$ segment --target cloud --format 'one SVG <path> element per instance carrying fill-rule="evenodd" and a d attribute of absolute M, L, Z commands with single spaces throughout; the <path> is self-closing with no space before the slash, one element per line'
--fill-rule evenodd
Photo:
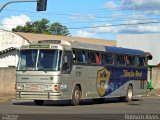
<path fill-rule="evenodd" d="M 77 37 L 82 37 L 91 38 L 95 37 L 95 34 L 87 31 L 78 30 L 76 34 Z"/>
<path fill-rule="evenodd" d="M 159 33 L 160 31 L 160 23 L 150 23 L 153 22 L 157 22 L 157 20 L 153 20 L 145 18 L 137 20 L 134 17 L 132 21 L 130 17 L 130 20 L 117 24 L 116 25 L 118 26 L 113 26 L 116 24 L 99 24 L 92 26 L 90 26 L 94 28 L 90 28 L 89 31 L 91 33 L 96 33 L 94 34 L 101 33 L 128 33 L 133 34 L 137 33 L 135 34 L 146 33 Z M 127 25 L 122 25 L 124 24 L 129 24 Z M 142 24 L 145 23 L 147 24 Z"/>
<path fill-rule="evenodd" d="M 114 13 L 112 16 L 112 18 L 116 19 L 122 16 L 122 14 L 120 13 Z"/>
<path fill-rule="evenodd" d="M 147 10 L 143 12 L 144 14 L 149 15 L 160 15 L 160 10 Z"/>
<path fill-rule="evenodd" d="M 99 24 L 92 26 L 94 28 L 90 28 L 90 30 L 89 31 L 93 33 L 117 33 L 118 31 L 119 30 L 115 27 L 111 25 L 113 24 Z"/>
<path fill-rule="evenodd" d="M 140 33 L 138 34 L 143 33 L 156 33 L 160 32 L 160 28 L 159 30 L 160 26 L 160 24 L 154 23 L 156 24 L 146 24 L 132 25 L 121 26 L 119 29 L 119 33 L 127 33 L 134 34 L 135 33 L 137 34 Z"/>
<path fill-rule="evenodd" d="M 94 20 L 96 17 L 95 16 L 91 14 L 85 15 L 78 14 L 74 14 L 70 16 L 70 19 L 73 20 Z"/>
<path fill-rule="evenodd" d="M 23 25 L 27 24 L 25 23 L 32 20 L 26 15 L 22 14 L 19 16 L 12 16 L 8 18 L 4 18 L 1 23 L 2 25 L 2 29 L 11 31 L 12 29 L 13 28 L 14 28 L 19 25 L 25 26 Z"/>
<path fill-rule="evenodd" d="M 135 11 L 136 10 L 142 10 L 147 9 L 156 10 L 160 10 L 160 0 L 121 0 L 121 5 L 122 9 L 131 9 L 132 10 L 134 6 Z"/>
<path fill-rule="evenodd" d="M 118 33 L 128 33 L 133 34 L 137 33 L 135 34 L 148 33 L 156 33 L 160 32 L 160 23 L 151 23 L 154 22 L 159 22 L 156 20 L 148 19 L 145 17 L 141 17 L 143 16 L 139 17 L 139 19 L 136 19 L 131 17 L 130 19 L 132 18 L 133 20 L 129 20 L 125 22 L 120 23 L 123 24 L 129 24 L 127 25 L 123 25 L 118 27 L 117 29 Z M 143 24 L 144 23 L 146 24 Z"/>
<path fill-rule="evenodd" d="M 104 6 L 106 7 L 104 8 L 113 9 L 114 9 L 118 7 L 118 5 L 112 1 L 108 1 L 110 2 L 106 2 Z"/>

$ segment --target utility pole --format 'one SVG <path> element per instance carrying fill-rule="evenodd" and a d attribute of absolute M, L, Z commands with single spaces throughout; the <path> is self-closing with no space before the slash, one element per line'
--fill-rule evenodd
<path fill-rule="evenodd" d="M 135 15 L 135 4 L 133 2 L 133 18 Z"/>
<path fill-rule="evenodd" d="M 47 4 L 47 0 L 14 0 L 10 1 L 6 3 L 0 8 L 0 12 L 9 4 L 14 3 L 27 2 L 37 2 L 37 11 L 45 11 L 46 9 Z"/>

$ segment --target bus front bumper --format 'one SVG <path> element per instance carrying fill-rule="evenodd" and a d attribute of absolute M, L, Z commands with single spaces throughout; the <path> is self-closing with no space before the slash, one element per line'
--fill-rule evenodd
<path fill-rule="evenodd" d="M 63 96 L 61 92 L 29 92 L 17 91 L 16 94 L 16 99 L 20 99 L 24 100 L 22 99 L 27 100 L 62 100 L 63 98 Z"/>

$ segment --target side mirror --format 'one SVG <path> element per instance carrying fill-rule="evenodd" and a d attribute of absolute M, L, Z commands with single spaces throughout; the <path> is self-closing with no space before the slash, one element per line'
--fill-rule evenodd
<path fill-rule="evenodd" d="M 150 52 L 146 52 L 145 54 L 148 60 L 152 60 L 153 58 L 152 54 Z"/>

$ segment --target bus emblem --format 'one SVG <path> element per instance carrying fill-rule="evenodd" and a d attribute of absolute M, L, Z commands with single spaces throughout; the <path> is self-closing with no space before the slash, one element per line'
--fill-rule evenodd
<path fill-rule="evenodd" d="M 110 71 L 106 70 L 108 69 L 102 68 L 104 69 L 99 70 L 97 74 L 97 89 L 98 91 L 100 96 L 103 97 L 104 96 L 107 89 L 108 84 L 110 76 Z"/>

